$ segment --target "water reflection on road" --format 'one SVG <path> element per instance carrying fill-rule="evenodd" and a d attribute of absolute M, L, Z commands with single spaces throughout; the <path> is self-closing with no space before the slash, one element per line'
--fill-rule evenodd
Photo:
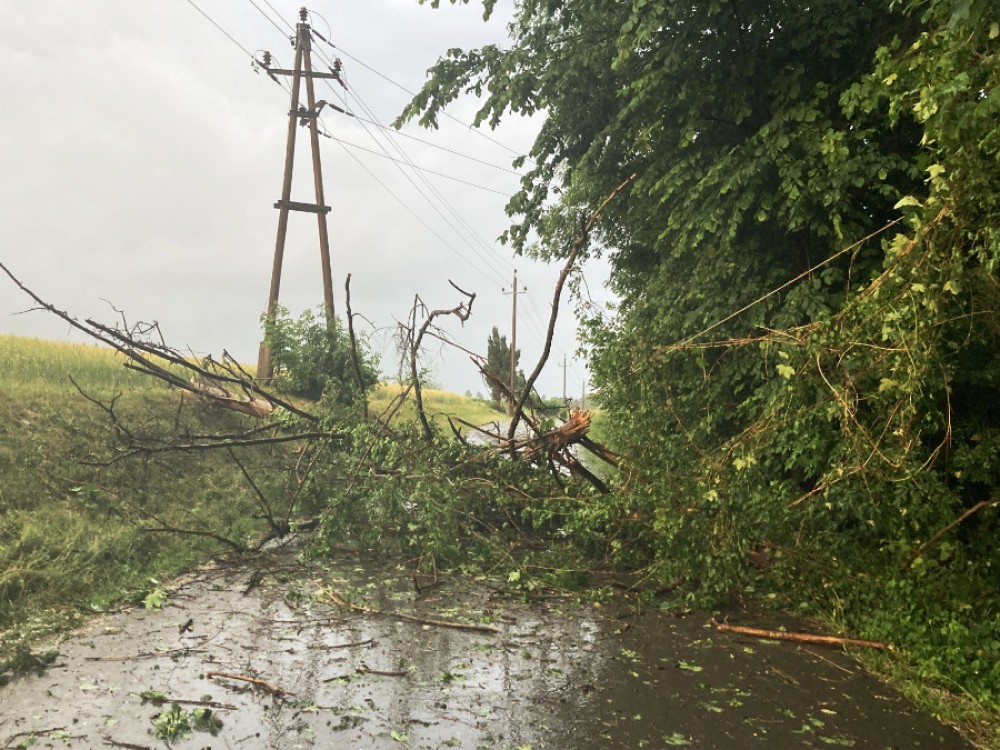
<path fill-rule="evenodd" d="M 153 720 L 177 701 L 182 713 L 210 706 L 223 725 L 216 736 L 200 731 L 169 743 L 171 747 L 224 748 L 524 749 L 561 748 L 765 747 L 966 748 L 956 733 L 921 715 L 839 653 L 785 643 L 754 643 L 714 632 L 703 615 L 677 619 L 659 611 L 618 620 L 593 606 L 559 599 L 529 605 L 501 597 L 483 584 L 453 580 L 417 595 L 403 570 L 350 557 L 327 569 L 306 569 L 289 552 L 258 564 L 260 584 L 245 594 L 255 568 L 205 570 L 173 592 L 161 611 L 137 610 L 100 618 L 61 644 L 58 663 L 40 676 L 23 677 L 0 689 L 0 748 L 17 747 L 33 737 L 37 747 L 166 747 L 153 733 Z M 316 600 L 326 587 L 375 609 L 405 612 L 423 622 L 343 610 Z M 494 625 L 496 633 L 449 628 L 432 621 Z M 143 702 L 144 690 L 167 696 L 166 706 Z M 259 681 L 209 676 L 210 671 Z M 610 608 L 624 614 L 625 602 Z M 189 619 L 192 632 L 180 632 Z"/>

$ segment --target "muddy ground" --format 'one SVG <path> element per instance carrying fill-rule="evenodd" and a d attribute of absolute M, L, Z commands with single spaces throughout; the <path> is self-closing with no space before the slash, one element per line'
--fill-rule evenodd
<path fill-rule="evenodd" d="M 403 569 L 367 564 L 349 553 L 332 566 L 303 565 L 291 552 L 277 552 L 248 569 L 220 567 L 199 572 L 170 592 L 159 610 L 135 609 L 101 617 L 60 642 L 57 661 L 41 674 L 21 677 L 0 689 L 0 748 L 326 748 L 511 750 L 637 748 L 968 748 L 954 731 L 917 712 L 906 701 L 835 649 L 765 641 L 714 631 L 705 613 L 678 618 L 659 611 L 634 615 L 625 600 L 600 607 L 558 598 L 527 604 L 501 596 L 484 584 L 450 579 L 418 593 Z M 331 603 L 330 593 L 382 613 L 359 612 Z M 775 622 L 752 621 L 744 614 L 742 623 L 774 627 Z M 474 625 L 482 629 L 452 628 L 439 622 Z"/>

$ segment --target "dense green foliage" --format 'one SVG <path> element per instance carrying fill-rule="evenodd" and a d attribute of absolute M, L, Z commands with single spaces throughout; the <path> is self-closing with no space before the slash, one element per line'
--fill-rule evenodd
<path fill-rule="evenodd" d="M 544 114 L 521 190 L 508 204 L 514 223 L 505 237 L 519 251 L 554 258 L 564 254 L 579 222 L 631 173 L 637 179 L 605 209 L 588 252 L 607 254 L 619 303 L 612 316 L 588 320 L 594 380 L 601 390 L 609 436 L 629 460 L 614 505 L 581 512 L 569 525 L 614 536 L 620 563 L 650 565 L 664 580 L 685 579 L 692 597 L 704 599 L 741 587 L 768 591 L 780 601 L 834 617 L 857 634 L 891 640 L 909 652 L 921 673 L 996 706 L 1000 704 L 1000 566 L 996 553 L 1000 508 L 993 504 L 1000 484 L 1000 369 L 997 362 L 1000 238 L 1000 13 L 992 0 L 762 2 L 742 0 L 681 4 L 658 0 L 519 0 L 511 27 L 512 46 L 449 51 L 403 116 L 433 125 L 442 107 L 466 90 L 484 97 L 478 120 L 493 125 L 508 113 Z M 935 534 L 975 507 L 975 513 L 922 550 Z M 763 573 L 750 566 L 751 551 L 766 560 Z"/>
<path fill-rule="evenodd" d="M 364 341 L 358 341 L 358 368 L 352 360 L 351 343 L 338 318 L 328 322 L 323 318 L 319 319 L 310 311 L 304 311 L 297 320 L 292 318 L 286 309 L 279 306 L 273 320 L 264 319 L 265 339 L 270 347 L 275 385 L 283 392 L 311 400 L 323 399 L 331 406 L 348 406 L 358 404 L 378 381 L 377 361 Z"/>
<path fill-rule="evenodd" d="M 514 386 L 523 385 L 523 375 L 516 369 L 520 359 L 520 350 L 516 351 L 514 366 L 520 382 L 512 384 L 511 379 L 511 363 L 512 351 L 506 337 L 499 333 L 498 328 L 494 325 L 487 343 L 487 352 L 486 373 L 482 377 L 488 389 L 495 407 L 499 409 L 507 400 L 504 394 L 504 385 L 508 392 L 514 392 Z"/>

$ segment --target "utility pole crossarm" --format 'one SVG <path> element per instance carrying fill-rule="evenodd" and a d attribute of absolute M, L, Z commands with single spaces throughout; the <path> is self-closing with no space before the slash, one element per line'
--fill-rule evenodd
<path fill-rule="evenodd" d="M 274 203 L 274 208 L 279 209 L 283 208 L 288 210 L 304 212 L 328 214 L 332 209 L 330 206 L 320 205 L 301 202 L 280 200 Z"/>
<path fill-rule="evenodd" d="M 320 71 L 301 71 L 297 74 L 304 78 L 340 80 L 340 74 L 334 72 L 328 73 Z M 292 76 L 296 75 L 296 71 L 292 70 L 272 68 L 266 68 L 266 73 L 277 75 L 287 75 Z"/>

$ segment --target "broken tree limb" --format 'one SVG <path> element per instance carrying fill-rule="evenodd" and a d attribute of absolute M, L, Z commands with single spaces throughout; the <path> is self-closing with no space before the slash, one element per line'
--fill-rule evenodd
<path fill-rule="evenodd" d="M 591 231 L 601 213 L 617 196 L 625 188 L 636 179 L 638 173 L 633 173 L 607 196 L 582 225 L 581 230 L 576 239 L 572 242 L 569 255 L 558 278 L 553 296 L 552 308 L 543 352 L 534 370 L 527 380 L 514 409 L 508 433 L 508 440 L 513 440 L 526 403 L 538 378 L 547 362 L 551 350 L 562 290 L 579 253 L 588 240 Z"/>
<path fill-rule="evenodd" d="M 985 508 L 1000 504 L 1000 499 L 992 499 L 994 500 L 981 501 L 971 508 L 966 511 L 938 532 L 907 559 L 900 568 L 900 572 L 905 572 L 920 557 L 932 546 L 938 542 L 946 533 L 960 524 L 975 513 Z"/>
<path fill-rule="evenodd" d="M 815 635 L 806 633 L 779 631 L 731 625 L 725 622 L 721 623 L 712 618 L 711 623 L 719 631 L 730 632 L 759 638 L 836 646 L 853 646 L 890 651 L 894 650 L 892 645 L 876 641 L 830 636 Z"/>
<path fill-rule="evenodd" d="M 272 685 L 263 680 L 257 678 L 228 673 L 218 672 L 207 672 L 206 678 L 212 678 L 216 677 L 245 682 L 265 690 L 278 697 L 294 696 L 295 694 Z"/>
<path fill-rule="evenodd" d="M 523 454 L 524 458 L 530 461 L 538 460 L 543 454 L 550 454 L 566 450 L 571 445 L 579 442 L 590 429 L 592 413 L 574 407 L 567 421 L 551 430 L 540 435 L 536 438 L 527 441 Z"/>
<path fill-rule="evenodd" d="M 558 470 L 554 468 L 554 463 L 569 471 L 571 476 L 587 480 L 602 494 L 609 494 L 610 490 L 604 482 L 567 450 L 570 446 L 579 445 L 614 466 L 619 464 L 618 456 L 603 446 L 587 438 L 592 416 L 591 411 L 583 411 L 576 408 L 565 423 L 547 432 L 540 432 L 537 422 L 525 414 L 524 420 L 535 430 L 536 435 L 511 442 L 499 434 L 498 424 L 495 433 L 457 417 L 450 418 L 489 438 L 500 452 L 522 451 L 526 460 L 538 462 L 546 461 L 552 469 L 554 478 L 559 482 Z"/>
<path fill-rule="evenodd" d="M 470 318 L 476 294 L 465 291 L 450 280 L 447 282 L 467 299 L 451 309 L 438 309 L 427 312 L 428 309 L 419 296 L 415 297 L 414 304 L 411 312 L 409 325 L 404 337 L 407 345 L 416 410 L 425 438 L 429 443 L 434 437 L 424 409 L 418 363 L 418 357 L 424 337 L 437 317 L 449 315 L 455 315 L 463 324 Z M 417 313 L 421 308 L 428 314 L 418 330 L 416 325 Z"/>
<path fill-rule="evenodd" d="M 208 367 L 203 367 L 189 357 L 163 344 L 139 338 L 159 331 L 157 324 L 139 324 L 121 329 L 104 325 L 91 319 L 81 322 L 68 313 L 45 301 L 17 278 L 1 261 L 0 268 L 18 288 L 36 302 L 39 308 L 57 316 L 72 327 L 127 357 L 124 366 L 128 369 L 157 378 L 181 390 L 196 392 L 189 380 L 173 371 L 171 367 L 191 373 L 195 377 L 218 385 L 238 388 L 248 395 L 248 400 L 257 397 L 314 423 L 319 421 L 318 417 L 302 410 L 286 400 L 262 388 L 251 379 L 239 373 L 234 374 L 232 366 L 216 367 L 214 371 L 208 368 L 218 364 L 208 359 Z M 167 364 L 159 364 L 157 360 Z"/>
<path fill-rule="evenodd" d="M 188 390 L 197 395 L 219 404 L 225 408 L 258 418 L 264 418 L 273 412 L 273 405 L 264 399 L 254 398 L 248 398 L 242 399 L 232 394 L 219 386 L 192 378 L 189 382 Z"/>

